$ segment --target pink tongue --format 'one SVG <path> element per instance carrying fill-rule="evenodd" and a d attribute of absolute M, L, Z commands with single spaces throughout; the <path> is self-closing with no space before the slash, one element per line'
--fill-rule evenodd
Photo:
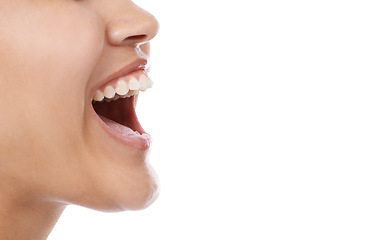
<path fill-rule="evenodd" d="M 114 121 L 100 115 L 98 116 L 104 121 L 107 126 L 116 132 L 124 136 L 135 135 L 140 135 L 140 133 L 136 132 L 135 132 L 130 128 L 126 126 L 120 124 Z"/>

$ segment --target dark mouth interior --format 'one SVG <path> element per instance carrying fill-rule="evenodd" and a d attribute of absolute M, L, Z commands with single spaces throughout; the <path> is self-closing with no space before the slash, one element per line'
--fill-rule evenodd
<path fill-rule="evenodd" d="M 128 127 L 143 134 L 143 130 L 140 125 L 137 119 L 134 106 L 134 97 L 128 97 L 126 98 L 120 98 L 116 100 L 109 102 L 97 102 L 93 101 L 92 104 L 95 111 L 99 116 L 103 116 L 120 124 Z"/>

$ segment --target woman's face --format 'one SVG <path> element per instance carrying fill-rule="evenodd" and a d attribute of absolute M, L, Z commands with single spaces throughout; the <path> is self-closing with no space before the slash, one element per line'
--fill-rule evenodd
<path fill-rule="evenodd" d="M 133 108 L 136 97 L 126 97 L 106 103 L 91 103 L 94 97 L 100 100 L 101 96 L 96 92 L 100 90 L 106 95 L 111 95 L 110 88 L 105 92 L 107 85 L 116 88 L 118 78 L 126 82 L 132 89 L 136 89 L 137 82 L 130 83 L 133 76 L 138 80 L 147 74 L 143 69 L 147 67 L 149 50 L 148 41 L 154 37 L 158 30 L 158 24 L 154 17 L 127 0 L 20 0 L 14 1 L 0 0 L 0 186 L 3 192 L 9 191 L 9 196 L 36 198 L 76 204 L 100 210 L 111 211 L 130 209 L 140 209 L 149 205 L 156 197 L 158 188 L 155 175 L 146 159 L 150 145 L 150 141 L 137 122 Z M 102 115 L 122 123 L 118 124 L 98 116 L 97 112 Z M 137 93 L 131 89 L 130 94 Z M 128 125 L 133 131 L 126 127 L 121 126 Z"/>

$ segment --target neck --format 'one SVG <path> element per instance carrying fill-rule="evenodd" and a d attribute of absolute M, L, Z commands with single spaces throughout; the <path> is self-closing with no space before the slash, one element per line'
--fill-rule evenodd
<path fill-rule="evenodd" d="M 1 239 L 28 240 L 45 240 L 48 236 L 67 205 L 55 202 L 41 200 L 35 201 L 21 200 L 23 201 L 16 201 L 13 199 L 8 199 L 3 194 L 0 198 L 0 233 Z"/>

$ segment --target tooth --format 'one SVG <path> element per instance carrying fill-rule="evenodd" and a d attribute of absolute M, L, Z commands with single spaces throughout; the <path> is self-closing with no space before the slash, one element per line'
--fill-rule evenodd
<path fill-rule="evenodd" d="M 141 75 L 139 79 L 139 82 L 141 86 L 140 89 L 141 91 L 145 91 L 147 88 L 147 77 L 145 75 Z"/>
<path fill-rule="evenodd" d="M 149 82 L 148 80 L 148 88 L 152 88 L 153 84 L 153 81 L 149 78 L 148 77 Z"/>
<path fill-rule="evenodd" d="M 132 77 L 131 77 L 128 84 L 129 85 L 129 89 L 132 90 L 139 90 L 140 88 L 140 84 L 138 80 L 136 78 Z"/>
<path fill-rule="evenodd" d="M 102 101 L 104 98 L 104 94 L 99 90 L 97 90 L 94 95 L 93 98 L 93 100 L 98 101 Z"/>
<path fill-rule="evenodd" d="M 120 97 L 117 93 L 112 99 L 112 100 L 116 100 L 120 98 Z"/>
<path fill-rule="evenodd" d="M 133 96 L 136 90 L 128 90 L 130 91 L 126 94 L 128 96 L 126 97 L 130 97 Z"/>
<path fill-rule="evenodd" d="M 144 91 L 149 88 L 151 87 L 151 81 L 146 75 L 142 74 L 139 79 L 140 84 L 141 86 L 140 90 Z"/>
<path fill-rule="evenodd" d="M 107 98 L 113 98 L 115 94 L 115 90 L 112 86 L 108 85 L 109 86 L 105 87 L 104 92 L 104 96 Z"/>
<path fill-rule="evenodd" d="M 131 90 L 125 95 L 129 95 L 127 96 L 129 97 L 133 96 L 138 95 L 139 91 L 140 90 Z"/>
<path fill-rule="evenodd" d="M 127 83 L 127 82 L 122 79 L 118 81 L 116 87 L 115 91 L 118 93 L 116 94 L 123 95 L 127 94 L 128 90 L 129 92 L 129 87 Z"/>
<path fill-rule="evenodd" d="M 134 98 L 134 108 L 136 109 L 137 102 L 138 100 L 138 96 L 137 94 Z"/>

